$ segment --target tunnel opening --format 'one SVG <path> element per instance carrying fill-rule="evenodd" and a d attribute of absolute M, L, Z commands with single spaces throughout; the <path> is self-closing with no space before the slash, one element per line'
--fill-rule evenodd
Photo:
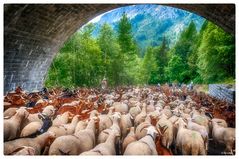
<path fill-rule="evenodd" d="M 226 77 L 223 81 L 233 85 L 235 81 L 234 65 L 235 59 L 235 42 L 233 22 L 235 22 L 235 5 L 230 4 L 216 5 L 184 4 L 170 4 L 166 5 L 195 12 L 214 22 L 206 21 L 198 28 L 195 19 L 188 22 L 175 40 L 169 41 L 166 36 L 155 37 L 154 41 L 149 42 L 150 46 L 144 46 L 148 41 L 147 32 L 153 30 L 146 27 L 137 38 L 138 42 L 143 41 L 140 45 L 141 49 L 145 47 L 144 51 L 138 52 L 132 29 L 134 25 L 125 11 L 119 17 L 118 29 L 114 30 L 111 25 L 104 24 L 99 27 L 99 34 L 92 38 L 93 30 L 92 24 L 87 25 L 81 30 L 77 31 L 79 27 L 90 21 L 95 16 L 115 8 L 125 6 L 115 4 L 109 5 L 96 4 L 26 5 L 9 5 L 4 5 L 4 91 L 8 93 L 4 97 L 4 155 L 84 155 L 88 154 L 101 155 L 139 155 L 143 154 L 152 155 L 235 155 L 235 91 L 231 85 L 217 84 L 206 86 L 211 82 L 222 82 L 222 77 Z M 200 142 L 191 142 L 190 146 L 201 144 L 197 152 L 190 152 L 174 143 L 196 141 Z M 142 14 L 134 16 L 134 21 L 140 22 L 137 27 L 150 25 L 143 20 L 149 18 Z M 218 144 L 220 137 L 215 136 L 219 127 L 222 131 L 223 138 L 230 136 L 228 140 Z M 203 131 L 195 132 L 189 123 L 198 124 Z M 168 30 L 158 26 L 154 34 L 159 34 Z M 165 133 L 172 132 L 170 141 L 164 142 Z M 128 135 L 134 144 L 125 145 L 124 142 Z M 47 73 L 49 88 L 42 88 Z M 141 152 L 133 145 L 145 145 Z M 166 27 L 174 24 L 169 21 L 161 24 Z M 172 17 L 177 15 L 184 16 L 178 10 Z M 232 96 L 233 100 L 226 100 L 225 96 Z M 160 81 L 166 73 L 167 77 L 164 81 Z M 140 80 L 139 84 L 131 82 L 136 80 Z M 63 79 L 60 85 L 58 77 Z M 177 30 L 175 26 L 170 32 Z M 68 145 L 75 142 L 76 146 Z M 86 151 L 81 151 L 87 145 Z M 123 83 L 116 82 L 123 79 Z M 151 24 L 156 26 L 159 22 Z M 15 120 L 19 115 L 21 119 Z M 102 119 L 108 122 L 102 123 Z M 66 138 L 65 143 L 61 140 Z M 196 17 L 191 12 L 192 17 Z"/>
<path fill-rule="evenodd" d="M 23 87 L 28 90 L 38 89 L 43 86 L 44 78 L 51 63 L 56 54 L 65 41 L 80 27 L 97 15 L 102 13 L 125 5 L 111 4 L 80 4 L 76 5 L 64 4 L 48 4 L 44 5 L 28 4 L 5 4 L 4 7 L 4 80 L 4 92 L 11 91 L 18 85 Z M 225 30 L 234 35 L 235 23 L 235 7 L 233 4 L 213 5 L 208 4 L 204 5 L 200 4 L 165 4 L 165 5 L 183 9 L 194 12 L 210 20 L 220 26 Z"/>
<path fill-rule="evenodd" d="M 117 8 L 102 14 L 92 19 L 74 34 L 61 50 L 56 62 L 52 64 L 46 82 L 46 86 L 81 87 L 99 87 L 102 80 L 105 76 L 111 86 L 124 85 L 162 84 L 167 82 L 171 83 L 174 82 L 182 84 L 189 84 L 191 80 L 195 83 L 204 83 L 221 82 L 225 79 L 218 79 L 221 77 L 210 77 L 203 79 L 198 73 L 201 69 L 195 69 L 195 67 L 202 67 L 197 63 L 203 62 L 203 56 L 201 60 L 193 59 L 193 56 L 198 56 L 200 46 L 195 46 L 198 41 L 202 40 L 203 33 L 205 29 L 209 30 L 209 27 L 213 27 L 214 31 L 224 32 L 211 22 L 197 15 L 190 12 L 172 7 L 157 5 L 148 5 L 135 5 Z M 125 30 L 119 30 L 120 22 L 124 14 L 130 28 L 124 32 L 130 35 L 131 41 L 120 46 L 120 33 Z M 130 43 L 134 43 L 136 59 L 131 60 L 127 60 L 119 55 L 124 56 L 126 55 L 120 51 Z M 123 70 L 124 66 L 118 63 L 133 63 L 131 66 L 125 66 L 125 71 L 120 72 L 117 67 Z M 225 71 L 231 72 L 231 80 L 233 80 L 233 65 L 226 65 L 231 68 Z M 172 62 L 180 62 L 188 65 L 173 65 Z M 98 59 L 94 64 L 89 62 L 89 59 Z M 228 59 L 233 62 L 235 57 L 228 55 Z M 230 42 L 234 45 L 233 36 Z M 94 46 L 95 55 L 91 52 Z M 116 58 L 123 61 L 117 63 Z M 172 58 L 172 54 L 179 55 Z M 111 41 L 104 40 L 109 37 Z M 188 69 L 192 72 L 182 71 Z M 86 72 L 83 74 L 80 68 Z M 88 43 L 83 39 L 88 39 Z M 63 61 L 68 59 L 68 63 Z M 152 67 L 158 67 L 153 70 Z M 182 68 L 176 71 L 178 67 Z M 93 68 L 88 70 L 87 67 Z M 119 82 L 118 79 L 120 80 L 125 82 Z M 233 47 L 231 51 L 233 55 Z M 70 50 L 73 53 L 70 55 Z M 124 77 L 122 74 L 129 77 Z M 64 66 L 67 68 L 60 68 Z M 204 40 L 206 39 L 204 34 Z M 136 75 L 138 73 L 141 75 Z"/>

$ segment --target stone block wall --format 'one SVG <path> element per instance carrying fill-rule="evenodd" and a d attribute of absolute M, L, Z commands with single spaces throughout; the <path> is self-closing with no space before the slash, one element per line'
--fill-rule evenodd
<path fill-rule="evenodd" d="M 234 86 L 222 84 L 209 84 L 209 95 L 210 95 L 219 99 L 224 100 L 225 100 L 231 103 L 235 103 L 235 90 Z"/>

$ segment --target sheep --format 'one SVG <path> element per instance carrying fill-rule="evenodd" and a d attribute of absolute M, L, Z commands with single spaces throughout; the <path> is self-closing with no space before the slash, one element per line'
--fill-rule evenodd
<path fill-rule="evenodd" d="M 70 112 L 66 112 L 61 115 L 57 115 L 57 117 L 53 120 L 53 124 L 51 125 L 56 126 L 58 126 L 62 124 L 67 124 L 69 119 Z"/>
<path fill-rule="evenodd" d="M 191 108 L 191 104 L 190 102 L 184 110 L 183 110 L 185 114 L 190 114 L 191 110 L 192 112 Z"/>
<path fill-rule="evenodd" d="M 5 111 L 4 112 L 4 118 L 9 118 L 13 116 L 13 114 L 14 116 L 18 108 L 10 108 Z"/>
<path fill-rule="evenodd" d="M 180 117 L 176 123 L 177 127 L 178 125 L 178 130 L 176 140 L 176 150 L 180 150 L 183 155 L 204 155 L 206 154 L 204 146 L 204 142 L 202 137 L 200 133 L 196 131 L 187 129 L 185 127 L 188 125 L 183 121 L 182 117 L 181 119 Z"/>
<path fill-rule="evenodd" d="M 173 114 L 169 106 L 165 106 L 163 110 L 161 112 L 165 114 L 167 117 L 168 118 L 172 117 L 173 115 Z"/>
<path fill-rule="evenodd" d="M 86 128 L 87 124 L 85 121 L 79 121 L 76 126 L 75 129 L 75 133 Z"/>
<path fill-rule="evenodd" d="M 147 115 L 146 108 L 146 104 L 143 104 L 143 107 L 141 113 L 136 116 L 134 122 L 134 126 L 137 127 L 140 123 L 144 122 L 145 119 Z"/>
<path fill-rule="evenodd" d="M 147 113 L 152 112 L 156 111 L 155 110 L 155 106 L 151 104 L 149 105 L 148 105 L 146 109 Z"/>
<path fill-rule="evenodd" d="M 179 113 L 180 117 L 186 120 L 187 118 L 191 118 L 190 114 L 187 114 L 185 113 L 181 110 L 179 110 Z M 198 118 L 198 116 L 194 117 L 197 118 Z"/>
<path fill-rule="evenodd" d="M 129 112 L 134 119 L 135 119 L 136 116 L 141 112 L 141 108 L 138 106 L 134 106 L 136 107 L 131 107 L 129 111 Z"/>
<path fill-rule="evenodd" d="M 150 115 L 150 116 L 156 119 L 159 118 L 160 114 L 161 108 L 157 107 L 155 108 L 156 110 L 152 112 L 147 113 Z"/>
<path fill-rule="evenodd" d="M 33 147 L 23 146 L 19 148 L 18 148 L 11 153 L 10 155 L 25 155 L 23 156 L 28 155 L 35 155 L 35 149 Z"/>
<path fill-rule="evenodd" d="M 29 114 L 27 118 L 28 119 L 23 120 L 23 122 L 21 128 L 22 129 L 27 125 L 32 122 L 41 122 L 42 124 L 42 120 L 39 118 L 39 114 L 41 113 L 36 113 L 32 114 Z"/>
<path fill-rule="evenodd" d="M 92 110 L 90 113 L 89 119 L 90 118 L 95 117 L 101 114 L 96 110 Z"/>
<path fill-rule="evenodd" d="M 48 131 L 54 132 L 56 136 L 57 137 L 65 135 L 69 135 L 74 133 L 75 131 L 76 126 L 79 121 L 79 115 L 75 115 L 72 120 L 71 123 L 67 124 L 63 124 L 59 126 L 53 126 L 48 129 Z"/>
<path fill-rule="evenodd" d="M 96 118 L 91 118 L 86 128 L 86 129 L 76 132 L 72 135 L 67 135 L 61 136 L 55 139 L 55 140 L 51 145 L 49 151 L 49 155 L 62 155 L 66 154 L 71 155 L 78 155 L 83 152 L 92 149 L 95 145 L 95 130 L 96 132 L 95 125 L 97 121 L 98 123 L 98 118 L 95 122 Z M 71 146 L 68 145 L 70 144 Z"/>
<path fill-rule="evenodd" d="M 193 118 L 201 114 L 200 113 L 198 110 L 197 111 L 195 107 L 192 107 L 192 111 L 190 113 L 191 117 Z"/>
<path fill-rule="evenodd" d="M 222 126 L 217 123 L 219 121 L 212 119 L 212 128 L 213 126 L 212 132 L 212 136 L 215 143 L 216 145 L 217 143 L 225 145 L 226 147 L 224 151 L 227 152 L 231 152 L 232 155 L 233 153 L 233 149 L 235 142 L 235 128 L 228 128 L 228 127 L 226 128 Z"/>
<path fill-rule="evenodd" d="M 168 119 L 173 125 L 179 118 L 178 116 L 174 115 Z"/>
<path fill-rule="evenodd" d="M 135 135 L 135 131 L 134 133 L 135 129 L 136 128 L 132 127 L 131 126 L 130 131 L 126 137 L 125 137 L 123 141 L 122 147 L 123 153 L 128 145 L 129 144 L 132 142 L 137 141 L 137 139 Z"/>
<path fill-rule="evenodd" d="M 119 126 L 120 125 L 121 133 L 121 137 L 123 140 L 126 136 L 128 132 L 129 128 L 133 126 L 132 119 L 133 121 L 133 118 L 130 113 L 126 114 L 121 115 L 120 122 Z"/>
<path fill-rule="evenodd" d="M 124 152 L 124 155 L 156 155 L 158 154 L 156 149 L 155 140 L 156 136 L 158 133 L 155 129 L 155 127 L 151 126 L 147 128 L 146 127 L 147 133 L 147 135 L 139 140 L 134 142 L 131 142 L 126 148 Z"/>
<path fill-rule="evenodd" d="M 219 125 L 226 128 L 227 127 L 228 127 L 227 123 L 224 119 L 214 118 L 212 119 L 218 123 L 218 125 Z M 210 119 L 208 124 L 209 126 L 209 136 L 212 137 L 212 120 Z"/>
<path fill-rule="evenodd" d="M 4 121 L 4 141 L 5 141 L 9 140 L 14 139 L 19 136 L 20 130 L 21 125 L 23 120 L 28 117 L 29 113 L 27 112 L 25 108 L 19 108 L 16 112 L 16 114 L 9 119 L 5 120 Z"/>
<path fill-rule="evenodd" d="M 151 123 L 151 119 L 150 115 L 147 115 L 147 116 L 144 122 L 140 123 L 136 128 L 135 133 L 135 135 L 138 140 L 142 138 L 147 134 L 147 130 L 144 128 L 150 127 L 148 126 L 152 126 Z"/>
<path fill-rule="evenodd" d="M 35 133 L 39 130 L 40 130 L 41 126 L 42 128 L 43 123 L 41 122 L 32 122 L 30 123 L 23 128 L 21 132 L 20 137 L 26 137 Z"/>
<path fill-rule="evenodd" d="M 82 153 L 79 155 L 116 155 L 115 144 L 117 137 L 121 136 L 117 132 L 113 130 L 103 130 L 106 132 L 108 131 L 109 135 L 106 141 L 105 142 L 98 145 L 94 148 L 88 151 Z"/>
<path fill-rule="evenodd" d="M 43 109 L 42 114 L 47 115 L 45 116 L 53 117 L 55 114 L 55 110 L 57 110 L 53 107 L 55 106 L 49 105 L 47 106 Z"/>
<path fill-rule="evenodd" d="M 40 113 L 39 112 L 38 117 L 41 121 L 42 122 L 37 121 L 31 122 L 22 129 L 21 134 L 20 136 L 23 137 L 33 137 L 43 133 L 47 131 L 52 125 L 52 119 L 48 116 L 44 116 L 46 115 Z"/>
<path fill-rule="evenodd" d="M 208 118 L 200 115 L 195 115 L 195 112 L 194 115 L 192 117 L 193 121 L 198 124 L 206 127 L 208 133 L 209 135 L 209 120 L 207 119 Z"/>
<path fill-rule="evenodd" d="M 200 133 L 204 141 L 204 146 L 207 153 L 208 150 L 208 141 L 209 137 L 206 127 L 193 122 L 194 121 L 190 118 L 187 118 L 188 124 L 187 122 L 187 127 L 188 129 L 196 131 Z"/>
<path fill-rule="evenodd" d="M 5 142 L 4 145 L 4 155 L 8 155 L 12 153 L 15 150 L 23 146 L 27 146 L 31 147 L 35 149 L 35 153 L 36 155 L 40 155 L 41 154 L 41 150 L 50 142 L 51 142 L 51 140 L 55 138 L 55 134 L 51 132 L 47 132 L 45 133 L 40 135 L 35 138 L 22 138 L 11 141 Z"/>
<path fill-rule="evenodd" d="M 108 114 L 103 114 L 98 116 L 99 118 L 99 126 L 98 133 L 99 133 L 103 130 L 108 128 L 112 126 L 113 122 L 111 118 L 111 116 L 113 112 L 114 108 L 112 107 L 110 107 Z"/>
<path fill-rule="evenodd" d="M 129 103 L 128 104 L 129 108 L 135 107 L 136 106 L 138 102 L 137 98 L 132 97 L 132 98 L 129 99 Z"/>
<path fill-rule="evenodd" d="M 115 108 L 115 112 L 117 112 L 124 113 L 122 112 L 128 113 L 128 109 L 129 109 L 127 104 L 120 102 L 114 102 L 112 106 L 113 107 Z"/>
<path fill-rule="evenodd" d="M 163 146 L 169 149 L 173 142 L 174 137 L 173 130 L 173 124 L 168 120 L 166 115 L 163 113 L 160 117 L 160 118 L 157 123 L 156 126 L 157 130 L 160 131 L 160 128 L 164 127 L 165 125 L 167 128 L 164 133 L 162 137 L 161 138 L 161 142 Z"/>
<path fill-rule="evenodd" d="M 113 130 L 117 132 L 119 133 L 117 134 L 121 134 L 121 130 L 119 124 L 119 120 L 121 117 L 120 112 L 119 114 L 118 112 L 114 114 L 113 117 L 113 125 L 108 129 Z M 107 131 L 104 131 L 100 132 L 100 133 L 98 137 L 97 143 L 99 144 L 105 142 L 107 140 L 108 136 L 108 134 L 104 132 L 106 132 Z"/>

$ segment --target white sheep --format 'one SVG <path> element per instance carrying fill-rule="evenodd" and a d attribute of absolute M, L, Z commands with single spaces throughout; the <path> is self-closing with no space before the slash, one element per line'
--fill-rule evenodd
<path fill-rule="evenodd" d="M 134 142 L 131 142 L 126 148 L 124 152 L 124 155 L 156 155 L 158 154 L 156 150 L 155 140 L 156 136 L 158 133 L 153 126 L 149 126 L 151 127 L 146 128 L 147 132 L 147 135 L 139 140 Z"/>
<path fill-rule="evenodd" d="M 235 144 L 235 128 L 228 128 L 228 127 L 226 128 L 222 126 L 217 123 L 219 121 L 217 120 L 212 119 L 212 125 L 213 127 L 212 132 L 212 136 L 215 143 L 218 144 L 216 143 L 222 144 L 226 146 L 225 151 L 226 152 L 231 152 L 232 155 L 233 153 L 233 148 Z"/>
<path fill-rule="evenodd" d="M 36 155 L 40 155 L 41 154 L 41 150 L 50 142 L 51 142 L 51 140 L 55 138 L 55 134 L 51 132 L 47 132 L 40 135 L 35 138 L 22 138 L 11 141 L 5 142 L 4 145 L 4 155 L 8 155 L 15 151 L 17 149 L 23 146 L 27 146 L 32 147 L 35 149 L 35 153 Z"/>
<path fill-rule="evenodd" d="M 82 153 L 79 155 L 116 155 L 115 145 L 117 137 L 121 136 L 119 135 L 117 131 L 116 133 L 114 130 L 105 130 L 103 131 L 108 131 L 109 135 L 106 141 L 105 142 L 98 145 L 94 148 L 88 151 Z"/>
<path fill-rule="evenodd" d="M 83 152 L 92 149 L 95 145 L 95 135 L 96 127 L 95 129 L 96 124 L 98 121 L 98 119 L 92 118 L 91 118 L 86 128 L 86 129 L 75 132 L 75 134 L 73 135 L 67 135 L 61 136 L 55 139 L 55 140 L 51 145 L 49 151 L 49 155 L 62 155 L 66 154 L 71 155 L 78 155 Z"/>
<path fill-rule="evenodd" d="M 25 108 L 19 108 L 16 112 L 16 114 L 9 119 L 5 120 L 4 121 L 4 141 L 5 141 L 9 140 L 14 139 L 20 135 L 19 132 L 20 134 L 20 128 L 22 123 L 24 119 L 28 117 L 29 113 L 27 112 Z"/>
<path fill-rule="evenodd" d="M 160 128 L 164 127 L 165 125 L 167 128 L 164 133 L 163 133 L 161 138 L 161 142 L 163 146 L 169 149 L 173 142 L 174 137 L 173 130 L 173 124 L 168 120 L 166 115 L 164 114 L 162 114 L 156 125 L 157 130 L 160 131 Z"/>
<path fill-rule="evenodd" d="M 198 124 L 194 122 L 193 121 L 191 118 L 187 118 L 188 123 L 187 124 L 187 128 L 191 130 L 194 130 L 200 133 L 204 141 L 204 144 L 206 152 L 208 151 L 208 141 L 209 137 L 206 127 Z"/>
<path fill-rule="evenodd" d="M 137 139 L 135 135 L 135 131 L 134 133 L 135 129 L 136 128 L 132 127 L 131 126 L 130 131 L 126 137 L 125 137 L 123 141 L 122 148 L 123 152 L 122 150 L 123 153 L 128 145 L 129 144 L 132 142 L 137 141 Z"/>
<path fill-rule="evenodd" d="M 188 125 L 183 121 L 182 117 L 181 119 L 180 117 L 176 123 L 178 126 L 178 131 L 176 139 L 176 146 L 177 150 L 180 150 L 183 155 L 205 155 L 206 153 L 204 146 L 204 142 L 202 137 L 200 133 L 196 131 L 191 130 L 184 128 Z"/>

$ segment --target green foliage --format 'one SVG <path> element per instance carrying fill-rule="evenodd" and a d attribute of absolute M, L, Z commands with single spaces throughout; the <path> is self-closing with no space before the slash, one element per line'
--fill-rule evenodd
<path fill-rule="evenodd" d="M 198 49 L 198 62 L 197 60 L 198 71 L 204 82 L 207 83 L 217 82 L 225 80 L 230 77 L 235 78 L 235 41 L 234 37 L 227 33 L 222 30 L 222 29 L 210 22 L 208 22 L 202 37 L 201 43 Z"/>
<path fill-rule="evenodd" d="M 122 17 L 119 22 L 118 27 L 118 41 L 121 48 L 122 53 L 125 54 L 126 54 L 130 55 L 135 53 L 135 45 L 133 39 L 132 31 L 131 29 L 131 25 L 129 19 L 128 19 L 126 14 L 124 12 L 122 16 Z"/>
<path fill-rule="evenodd" d="M 78 32 L 72 36 L 68 42 L 66 42 L 58 55 L 53 61 L 45 84 L 47 87 L 56 86 L 66 87 L 87 86 L 97 86 L 97 83 L 99 83 L 99 78 L 103 76 L 103 69 L 101 53 L 100 48 L 97 44 L 97 41 L 90 36 L 93 30 L 93 25 L 87 25 L 82 32 Z"/>
<path fill-rule="evenodd" d="M 141 73 L 142 73 L 141 77 L 143 82 L 149 84 L 153 84 L 157 83 L 157 66 L 156 59 L 154 53 L 154 51 L 152 47 L 150 47 L 148 48 L 143 60 Z"/>
<path fill-rule="evenodd" d="M 137 78 L 137 72 L 139 71 L 139 67 L 134 67 L 139 64 L 140 61 L 138 55 L 139 55 L 137 46 L 133 37 L 131 27 L 132 29 L 130 22 L 125 13 L 123 13 L 122 17 L 119 22 L 118 27 L 118 42 L 120 46 L 121 52 L 121 56 L 123 61 L 121 70 L 122 68 L 121 84 L 133 84 L 137 83 L 138 79 Z"/>
<path fill-rule="evenodd" d="M 173 82 L 175 81 L 179 82 L 183 82 L 183 76 L 185 68 L 185 66 L 182 59 L 179 55 L 173 54 L 168 63 L 167 67 L 165 67 L 165 74 L 169 80 L 169 82 Z"/>
<path fill-rule="evenodd" d="M 196 70 L 195 64 L 196 62 L 197 57 L 195 56 L 195 52 L 194 52 L 197 40 L 197 34 L 196 27 L 193 21 L 192 21 L 188 27 L 182 32 L 178 41 L 177 41 L 175 46 L 170 51 L 170 59 L 176 60 L 176 62 L 180 60 L 183 63 L 179 66 L 183 69 L 177 69 L 177 71 L 182 71 L 177 73 L 177 76 L 181 76 L 176 79 L 180 82 L 187 83 L 194 78 Z M 170 70 L 174 70 L 176 69 L 172 67 L 176 67 L 178 65 L 173 65 L 169 63 L 166 69 L 164 69 L 168 71 Z M 176 76 L 172 74 L 172 77 L 171 75 L 167 75 L 169 81 L 174 81 L 176 77 Z"/>
<path fill-rule="evenodd" d="M 113 30 L 110 25 L 106 24 L 104 24 L 101 29 L 100 32 L 98 39 L 98 43 L 100 47 L 103 61 L 104 69 L 104 75 L 108 80 L 110 85 L 116 86 L 114 85 L 119 85 L 120 83 L 119 79 L 121 79 L 122 72 L 121 68 L 122 62 L 123 61 L 120 52 L 120 47 L 118 43 L 114 33 Z"/>
<path fill-rule="evenodd" d="M 154 52 L 155 56 L 158 69 L 157 70 L 157 76 L 156 74 L 157 78 L 156 78 L 157 83 L 163 83 L 167 82 L 167 80 L 165 76 L 164 66 L 165 67 L 167 65 L 168 61 L 168 57 L 167 53 L 169 49 L 167 45 L 166 39 L 164 36 L 161 46 L 157 47 L 154 48 Z"/>
<path fill-rule="evenodd" d="M 139 57 L 139 49 L 136 44 L 132 34 L 130 21 L 124 12 L 118 26 L 118 30 L 116 34 L 109 24 L 103 24 L 100 30 L 99 35 L 96 39 L 91 36 L 94 29 L 94 25 L 90 24 L 74 34 L 64 45 L 53 61 L 49 69 L 47 78 L 44 84 L 48 87 L 65 87 L 69 88 L 82 86 L 93 87 L 99 86 L 102 79 L 106 77 L 110 86 L 145 84 L 153 84 L 169 82 L 174 82 L 187 83 L 192 80 L 196 83 L 220 83 L 222 82 L 233 83 L 235 76 L 235 38 L 211 22 L 205 21 L 199 33 L 197 33 L 195 25 L 193 21 L 183 31 L 175 45 L 171 48 L 169 48 L 166 37 L 163 38 L 162 43 L 158 46 L 154 46 L 148 47 L 143 57 Z"/>

